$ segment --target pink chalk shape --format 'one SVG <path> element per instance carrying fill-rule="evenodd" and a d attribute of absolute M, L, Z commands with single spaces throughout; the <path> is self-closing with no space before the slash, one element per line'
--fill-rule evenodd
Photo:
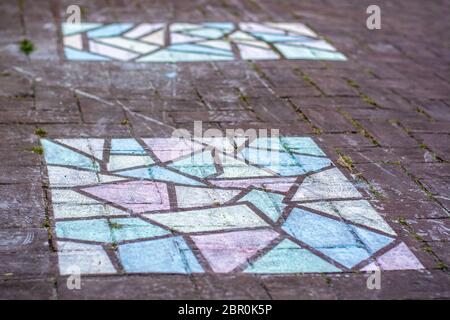
<path fill-rule="evenodd" d="M 133 181 L 129 182 L 114 184 L 106 184 L 82 189 L 83 191 L 109 202 L 119 205 L 130 210 L 135 213 L 139 213 L 153 211 L 165 210 L 170 208 L 166 183 L 147 181 Z"/>
<path fill-rule="evenodd" d="M 238 266 L 246 261 L 260 250 L 267 246 L 273 240 L 279 235 L 274 230 L 254 230 L 252 231 L 239 231 L 224 233 L 205 235 L 193 236 L 191 237 L 194 242 L 215 272 L 230 272 Z"/>
<path fill-rule="evenodd" d="M 250 179 L 228 180 L 209 180 L 210 183 L 216 186 L 223 187 L 242 188 L 246 188 L 250 186 L 261 188 L 271 191 L 287 192 L 291 187 L 294 183 L 297 178 L 293 177 L 294 178 L 266 178 Z"/>
<path fill-rule="evenodd" d="M 162 162 L 170 161 L 192 153 L 199 150 L 203 148 L 203 146 L 192 141 L 180 138 L 150 138 L 148 139 L 143 139 L 144 142 Z"/>
<path fill-rule="evenodd" d="M 397 246 L 376 259 L 378 266 L 374 263 L 368 265 L 361 269 L 363 271 L 372 271 L 381 269 L 384 270 L 413 270 L 424 269 L 423 265 L 420 262 L 414 255 L 406 245 L 402 242 Z"/>

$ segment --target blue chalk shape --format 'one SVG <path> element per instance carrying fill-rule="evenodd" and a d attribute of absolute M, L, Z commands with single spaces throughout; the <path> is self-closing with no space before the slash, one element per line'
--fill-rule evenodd
<path fill-rule="evenodd" d="M 279 152 L 275 150 L 256 149 L 250 148 L 245 148 L 241 153 L 245 159 L 253 163 L 255 163 L 275 172 L 282 176 L 291 176 L 304 174 L 310 172 L 316 171 L 331 165 L 331 161 L 327 158 L 311 156 L 285 152 Z"/>
<path fill-rule="evenodd" d="M 138 218 L 118 218 L 114 219 L 111 219 L 111 224 L 110 224 L 112 236 L 114 240 L 114 242 L 118 242 L 143 238 L 148 238 L 160 236 L 165 235 L 170 233 L 169 231 L 145 221 Z"/>
<path fill-rule="evenodd" d="M 295 158 L 297 162 L 297 165 L 301 167 L 306 171 L 304 172 L 309 172 L 316 171 L 331 165 L 333 163 L 327 158 L 317 157 L 305 155 L 302 155 L 292 154 Z"/>
<path fill-rule="evenodd" d="M 247 160 L 253 163 L 263 166 L 277 166 L 275 165 L 284 166 L 296 166 L 297 163 L 294 157 L 288 153 L 275 150 L 256 149 L 250 148 L 246 148 L 241 151 L 241 155 Z"/>
<path fill-rule="evenodd" d="M 203 153 L 198 153 L 186 158 L 176 161 L 169 165 L 171 167 L 188 175 L 195 176 L 201 178 L 206 178 L 216 173 L 215 164 L 210 152 L 201 152 Z"/>
<path fill-rule="evenodd" d="M 138 155 L 146 154 L 146 152 L 142 146 L 134 139 L 130 138 L 127 138 L 123 139 L 112 139 L 111 142 L 111 153 L 114 154 L 140 154 Z"/>
<path fill-rule="evenodd" d="M 94 219 L 92 220 L 83 220 L 63 221 L 59 221 L 55 223 L 56 229 L 56 233 L 58 238 L 64 238 L 78 240 L 92 241 L 109 243 L 112 242 L 111 234 L 110 229 L 108 223 L 106 219 Z"/>
<path fill-rule="evenodd" d="M 347 58 L 342 53 L 338 52 L 334 52 L 323 50 L 310 48 L 311 52 L 315 57 L 315 59 L 320 60 L 342 61 L 347 61 Z"/>
<path fill-rule="evenodd" d="M 351 226 L 359 239 L 364 243 L 366 247 L 370 254 L 372 254 L 391 243 L 394 239 L 390 237 L 379 234 L 359 227 L 353 226 Z"/>
<path fill-rule="evenodd" d="M 87 61 L 109 61 L 112 59 L 95 54 L 86 51 L 82 51 L 67 47 L 65 47 L 64 50 L 65 55 L 68 60 Z"/>
<path fill-rule="evenodd" d="M 315 248 L 325 248 L 341 246 L 361 246 L 347 225 L 339 221 L 321 216 L 298 208 L 294 208 L 285 222 L 282 227 L 284 230 L 299 240 Z"/>
<path fill-rule="evenodd" d="M 295 207 L 291 212 L 288 218 L 282 227 L 285 231 L 300 241 L 305 243 L 328 256 L 338 262 L 349 268 L 368 258 L 372 254 L 393 241 L 392 238 L 339 221 L 312 213 Z"/>
<path fill-rule="evenodd" d="M 77 167 L 98 171 L 99 167 L 98 163 L 86 156 L 76 152 L 70 149 L 53 142 L 46 139 L 42 139 L 41 142 L 43 146 L 44 150 L 44 156 L 47 164 L 62 165 L 76 166 Z"/>
<path fill-rule="evenodd" d="M 313 54 L 309 48 L 307 48 L 299 46 L 291 46 L 286 44 L 276 43 L 273 45 L 282 53 L 285 58 L 290 59 L 307 59 L 314 60 L 317 58 Z"/>
<path fill-rule="evenodd" d="M 87 32 L 87 36 L 90 38 L 107 37 L 115 36 L 119 35 L 124 32 L 133 27 L 135 25 L 132 23 L 115 23 L 107 25 L 103 27 L 90 31 Z"/>
<path fill-rule="evenodd" d="M 279 150 L 283 150 L 280 138 L 277 138 L 271 137 L 269 138 L 257 138 L 251 142 L 250 142 L 249 146 L 254 148 L 261 149 Z"/>
<path fill-rule="evenodd" d="M 302 248 L 290 240 L 285 239 L 270 251 L 247 267 L 243 272 L 250 273 L 264 273 L 268 274 L 281 273 L 287 273 L 336 272 L 341 272 L 341 270 L 308 250 Z"/>
<path fill-rule="evenodd" d="M 180 174 L 159 166 L 152 166 L 144 168 L 123 171 L 115 173 L 119 175 L 137 178 L 141 179 L 158 180 L 172 182 L 179 184 L 203 186 L 204 184 L 198 181 L 191 179 L 190 178 Z"/>
<path fill-rule="evenodd" d="M 345 247 L 341 248 L 337 247 L 335 248 L 323 249 L 319 249 L 319 251 L 348 268 L 351 268 L 362 261 L 368 259 L 370 255 L 367 250 L 363 248 L 355 247 Z"/>
<path fill-rule="evenodd" d="M 282 145 L 284 149 L 290 152 L 296 152 L 309 155 L 318 156 L 327 156 L 317 145 L 312 138 L 306 137 L 281 137 L 280 140 Z"/>
<path fill-rule="evenodd" d="M 252 190 L 238 201 L 240 202 L 245 201 L 249 201 L 254 205 L 273 221 L 277 221 L 286 206 L 286 205 L 282 203 L 284 196 L 279 194 L 257 190 Z"/>
<path fill-rule="evenodd" d="M 202 268 L 186 243 L 182 237 L 172 237 L 168 238 L 118 245 L 118 256 L 126 272 L 133 272 L 131 273 L 142 272 L 169 273 L 183 273 L 183 274 L 204 272 Z"/>

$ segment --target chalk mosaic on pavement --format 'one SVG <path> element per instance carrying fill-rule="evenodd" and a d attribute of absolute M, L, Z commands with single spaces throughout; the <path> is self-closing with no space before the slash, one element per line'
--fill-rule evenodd
<path fill-rule="evenodd" d="M 111 138 L 42 139 L 50 188 L 54 234 L 61 274 L 70 274 L 76 267 L 82 274 L 141 273 L 223 273 L 236 272 L 268 274 L 343 272 L 350 270 L 390 270 L 423 269 L 422 265 L 404 243 L 351 182 L 327 157 L 310 137 L 281 137 L 277 138 L 258 138 L 249 142 L 244 138 L 209 138 L 189 140 L 178 138 Z"/>
<path fill-rule="evenodd" d="M 238 59 L 253 60 L 302 59 L 344 61 L 346 57 L 304 24 L 283 22 L 271 23 L 264 23 L 242 22 L 236 24 L 228 22 L 192 23 L 177 23 L 162 23 L 82 23 L 78 24 L 62 23 L 62 31 L 65 56 L 68 60 L 89 61 L 127 61 L 152 63 L 159 62 L 229 61 Z"/>

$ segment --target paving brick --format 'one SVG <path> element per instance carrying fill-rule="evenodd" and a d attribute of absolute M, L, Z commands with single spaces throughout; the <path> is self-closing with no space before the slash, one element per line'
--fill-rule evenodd
<path fill-rule="evenodd" d="M 20 277 L 33 277 L 54 275 L 56 271 L 56 257 L 49 254 L 51 253 L 36 253 L 21 252 L 17 253 L 2 253 L 2 264 L 0 267 L 0 271 L 1 279 L 4 280 L 11 276 Z"/>
<path fill-rule="evenodd" d="M 350 132 L 354 130 L 354 128 L 349 121 L 344 118 L 341 114 L 329 108 L 319 108 L 301 108 L 304 113 L 312 123 L 318 127 L 322 130 L 327 133 L 334 132 L 338 133 L 343 132 Z M 331 117 L 334 121 L 328 121 Z"/>
<path fill-rule="evenodd" d="M 98 123 L 105 124 L 120 124 L 126 117 L 124 112 L 119 105 L 106 105 L 106 104 L 88 99 L 81 98 L 79 101 L 81 113 L 81 117 L 83 118 L 83 122 L 90 124 L 94 124 Z"/>
<path fill-rule="evenodd" d="M 2 228 L 17 227 L 31 228 L 34 227 L 41 227 L 45 217 L 45 210 L 42 187 L 36 184 L 8 184 L 4 185 L 0 185 L 0 193 L 2 214 L 0 217 Z"/>
<path fill-rule="evenodd" d="M 388 215 L 395 219 L 396 218 L 403 217 L 413 219 L 418 219 L 423 218 L 427 219 L 436 218 L 436 219 L 443 218 L 447 218 L 448 214 L 446 210 L 440 205 L 435 201 L 429 200 L 421 201 L 402 199 L 394 199 L 390 200 L 373 201 L 372 202 L 381 214 Z"/>
<path fill-rule="evenodd" d="M 262 283 L 255 276 L 249 275 L 221 276 L 215 276 L 204 275 L 200 276 L 195 276 L 193 280 L 199 292 L 202 299 L 241 299 L 245 300 L 250 299 L 270 299 L 269 295 L 266 291 Z"/>
<path fill-rule="evenodd" d="M 450 121 L 426 121 L 428 122 L 414 120 L 410 120 L 406 119 L 401 122 L 410 132 L 431 133 L 445 133 L 449 134 L 450 132 Z"/>
<path fill-rule="evenodd" d="M 299 119 L 299 114 L 292 108 L 283 100 L 277 97 L 251 97 L 247 99 L 248 103 L 251 107 L 257 114 L 259 119 L 265 122 L 273 122 L 278 124 L 276 125 L 283 124 L 289 122 L 297 122 Z M 277 112 L 272 112 L 272 110 L 277 110 Z"/>
<path fill-rule="evenodd" d="M 450 253 L 449 249 L 450 245 L 450 242 L 446 241 L 434 241 L 429 243 L 433 251 L 442 262 L 446 265 L 450 265 Z"/>
<path fill-rule="evenodd" d="M 190 278 L 191 277 L 180 275 L 159 275 L 141 276 L 137 275 L 135 276 L 91 277 L 90 276 L 82 277 L 80 290 L 69 290 L 67 286 L 67 277 L 60 277 L 57 281 L 58 299 L 82 299 L 86 300 L 97 299 L 160 299 L 164 300 L 185 299 L 201 299 Z"/>
<path fill-rule="evenodd" d="M 48 240 L 48 233 L 46 229 L 42 228 L 33 228 L 35 229 L 27 228 L 20 229 L 14 228 L 9 229 L 0 229 L 0 252 L 5 253 L 22 253 L 26 252 L 33 253 L 45 253 L 50 250 Z"/>
<path fill-rule="evenodd" d="M 55 286 L 53 278 L 33 278 L 31 279 L 25 279 L 21 280 L 13 279 L 0 280 L 0 299 L 5 300 L 11 300 L 15 299 L 24 300 L 37 300 L 56 299 L 56 293 Z"/>
<path fill-rule="evenodd" d="M 5 166 L 0 169 L 0 184 L 11 184 L 20 183 L 35 182 L 39 182 L 41 177 L 40 167 L 34 166 L 33 167 L 29 166 Z"/>
<path fill-rule="evenodd" d="M 362 126 L 383 146 L 400 147 L 412 147 L 417 146 L 417 142 L 411 138 L 399 127 L 384 121 L 382 122 L 373 122 L 365 120 L 359 120 Z"/>
<path fill-rule="evenodd" d="M 279 300 L 298 300 L 321 299 L 333 300 L 338 299 L 336 295 L 327 283 L 327 276 L 319 275 L 297 275 L 299 276 L 272 277 L 262 276 L 262 281 L 272 299 Z M 299 289 L 303 287 L 303 290 Z"/>
<path fill-rule="evenodd" d="M 361 274 L 353 277 L 340 275 L 331 277 L 331 285 L 336 293 L 338 299 L 349 299 L 354 296 L 356 288 L 360 288 L 356 298 L 361 299 L 393 299 L 400 296 L 405 299 L 415 299 L 419 298 L 423 299 L 444 298 L 448 298 L 450 294 L 448 287 L 448 275 L 440 271 L 426 272 L 428 271 L 387 271 L 381 273 L 381 290 L 371 289 L 367 289 L 367 275 Z M 414 279 L 412 282 L 410 279 Z"/>
<path fill-rule="evenodd" d="M 450 217 L 438 219 L 433 219 L 407 220 L 408 223 L 416 233 L 420 236 L 426 241 L 448 241 L 450 237 Z"/>
<path fill-rule="evenodd" d="M 439 156 L 445 159 L 450 159 L 450 135 L 446 134 L 417 134 L 417 137 L 434 152 Z"/>
<path fill-rule="evenodd" d="M 400 162 L 404 164 L 416 164 L 420 166 L 424 165 L 424 162 L 433 161 L 437 161 L 432 156 L 432 155 L 429 151 L 419 148 L 409 148 L 411 147 L 403 148 L 394 148 L 372 147 L 368 147 L 364 148 L 353 149 L 349 148 L 340 148 L 340 151 L 345 155 L 350 157 L 354 163 L 367 163 L 378 162 L 393 163 Z"/>
<path fill-rule="evenodd" d="M 224 122 L 247 122 L 252 120 L 257 121 L 256 117 L 248 112 L 242 111 L 231 110 L 227 111 L 220 111 L 198 112 L 171 112 L 170 115 L 173 119 L 175 123 L 192 123 L 192 116 L 199 121 L 206 122 L 215 122 L 219 123 Z"/>
<path fill-rule="evenodd" d="M 363 173 L 364 178 L 368 180 L 373 186 L 381 192 L 383 196 L 389 199 L 393 199 L 422 200 L 428 200 L 426 193 L 413 181 L 404 173 L 402 169 L 395 165 L 377 164 L 371 163 L 369 164 L 357 164 L 356 166 L 357 170 Z"/>

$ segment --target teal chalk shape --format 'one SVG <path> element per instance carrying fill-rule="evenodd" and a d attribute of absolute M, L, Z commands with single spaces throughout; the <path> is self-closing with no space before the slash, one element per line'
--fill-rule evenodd
<path fill-rule="evenodd" d="M 243 271 L 247 273 L 262 273 L 266 274 L 289 273 L 308 273 L 315 272 L 319 273 L 328 272 L 341 272 L 341 270 L 308 250 L 302 248 L 290 240 L 285 239 L 267 253 L 257 260 Z"/>
<path fill-rule="evenodd" d="M 60 165 L 64 165 L 73 166 L 86 169 L 98 171 L 99 169 L 99 164 L 95 161 L 84 155 L 58 144 L 46 139 L 42 139 L 41 143 L 44 149 L 44 154 L 45 160 L 47 164 Z"/>

